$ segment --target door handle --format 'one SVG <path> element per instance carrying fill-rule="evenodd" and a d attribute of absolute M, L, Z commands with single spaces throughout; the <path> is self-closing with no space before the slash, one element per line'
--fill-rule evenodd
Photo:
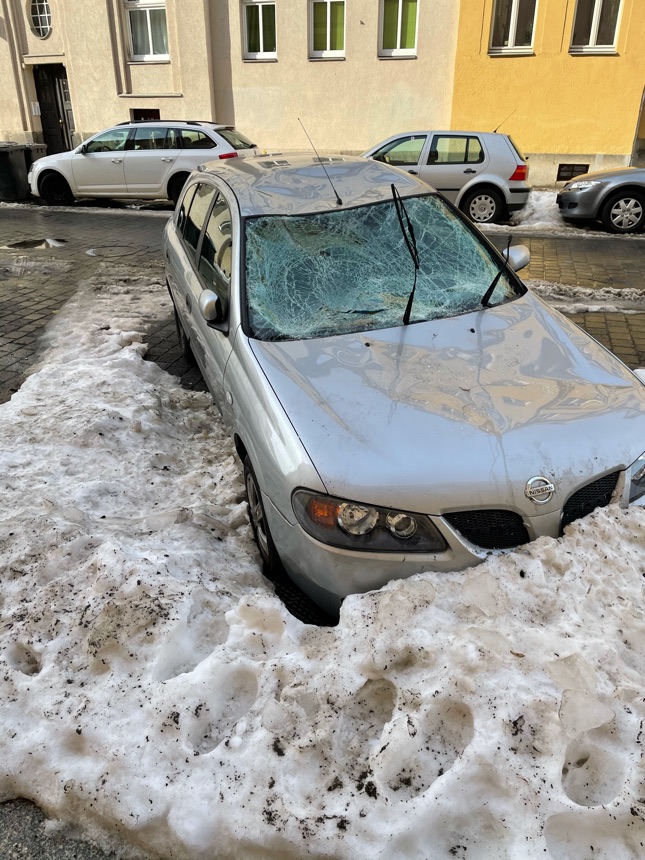
<path fill-rule="evenodd" d="M 418 175 L 418 171 L 411 169 L 407 171 L 407 172 L 413 175 Z"/>
<path fill-rule="evenodd" d="M 161 158 L 162 162 L 170 163 L 174 160 L 171 158 L 167 157 L 163 157 Z"/>
<path fill-rule="evenodd" d="M 111 159 L 112 163 L 116 163 L 117 164 L 122 162 L 122 159 L 118 158 L 120 159 Z"/>
<path fill-rule="evenodd" d="M 475 174 L 477 171 L 475 169 L 469 168 L 467 169 L 465 169 L 464 172 L 466 174 Z"/>

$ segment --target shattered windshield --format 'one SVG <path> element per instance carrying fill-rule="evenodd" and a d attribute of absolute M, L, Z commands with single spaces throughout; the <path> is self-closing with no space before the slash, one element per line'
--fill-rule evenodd
<path fill-rule="evenodd" d="M 254 217 L 245 221 L 246 255 L 246 297 L 251 335 L 263 340 L 305 339 L 400 326 L 414 281 L 414 265 L 402 234 L 393 200 L 355 208 L 306 215 Z M 431 195 L 404 198 L 404 204 L 415 233 L 420 265 L 410 323 L 448 317 L 481 308 L 481 300 L 500 268 L 486 248 L 438 197 Z M 503 273 L 489 303 L 498 305 L 518 294 L 507 276 Z"/>

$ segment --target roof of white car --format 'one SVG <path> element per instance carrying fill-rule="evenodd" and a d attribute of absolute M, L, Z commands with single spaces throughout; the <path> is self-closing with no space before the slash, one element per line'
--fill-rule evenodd
<path fill-rule="evenodd" d="M 242 217 L 267 214 L 280 215 L 333 211 L 392 199 L 392 183 L 402 196 L 432 193 L 427 185 L 405 172 L 381 163 L 353 156 L 323 156 L 319 158 L 309 153 L 270 153 L 261 156 L 212 161 L 201 165 L 199 170 L 223 179 L 236 196 Z"/>

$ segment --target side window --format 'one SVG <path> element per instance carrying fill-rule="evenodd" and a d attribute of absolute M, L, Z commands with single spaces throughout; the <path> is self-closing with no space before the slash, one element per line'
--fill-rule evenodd
<path fill-rule="evenodd" d="M 196 251 L 202 229 L 211 203 L 216 192 L 213 186 L 206 184 L 198 184 L 194 195 L 187 213 L 183 234 L 184 240 L 189 247 Z"/>
<path fill-rule="evenodd" d="M 231 213 L 225 200 L 222 196 L 218 195 L 211 211 L 206 228 L 202 245 L 198 269 L 206 289 L 212 289 L 220 298 L 225 312 L 227 307 L 232 263 L 232 224 Z"/>
<path fill-rule="evenodd" d="M 474 137 L 436 135 L 433 140 L 432 145 L 428 158 L 428 164 L 447 164 L 480 163 L 484 160 L 484 153 L 479 139 Z"/>
<path fill-rule="evenodd" d="M 187 219 L 187 215 L 189 210 L 197 188 L 197 185 L 192 185 L 187 191 L 183 197 L 179 206 L 177 217 L 177 228 L 179 233 L 183 235 L 185 230 Z"/>
<path fill-rule="evenodd" d="M 129 133 L 129 129 L 114 129 L 98 136 L 86 144 L 86 153 L 109 152 L 120 151 L 124 149 Z"/>
<path fill-rule="evenodd" d="M 372 157 L 375 160 L 394 165 L 398 165 L 417 164 L 426 141 L 426 136 L 423 135 L 419 136 L 411 136 L 397 139 L 388 143 L 375 153 Z"/>
<path fill-rule="evenodd" d="M 168 138 L 167 129 L 151 126 L 145 126 L 136 128 L 132 149 L 136 151 L 145 150 L 157 150 L 171 148 Z"/>
<path fill-rule="evenodd" d="M 204 133 L 200 131 L 185 128 L 180 130 L 181 143 L 184 149 L 211 149 L 216 147 L 217 145 L 213 140 Z"/>

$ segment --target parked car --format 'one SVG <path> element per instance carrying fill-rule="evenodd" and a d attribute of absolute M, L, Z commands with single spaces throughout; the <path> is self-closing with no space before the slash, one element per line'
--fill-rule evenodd
<path fill-rule="evenodd" d="M 557 197 L 557 201 L 561 216 L 566 220 L 600 220 L 607 231 L 614 233 L 632 233 L 642 230 L 645 226 L 645 168 L 627 167 L 579 175 L 566 184 Z"/>
<path fill-rule="evenodd" d="M 76 198 L 125 198 L 148 199 L 166 198 L 176 202 L 183 186 L 190 173 L 202 162 L 215 158 L 226 159 L 256 153 L 256 145 L 233 127 L 203 121 L 197 122 L 153 120 L 121 123 L 90 138 L 73 150 L 43 157 L 34 162 L 29 171 L 29 181 L 32 195 L 43 198 L 49 205 L 68 205 Z"/>
<path fill-rule="evenodd" d="M 457 209 L 413 175 L 380 163 L 349 157 L 295 156 L 211 162 L 190 177 L 165 232 L 166 273 L 183 353 L 194 356 L 232 435 L 244 470 L 251 525 L 267 571 L 283 568 L 317 603 L 333 612 L 346 595 L 425 571 L 454 571 L 480 563 L 491 553 L 523 545 L 543 534 L 556 538 L 570 522 L 611 501 L 645 503 L 645 386 L 625 365 L 525 287 L 514 272 L 530 260 L 525 246 L 510 247 L 504 258 Z"/>
<path fill-rule="evenodd" d="M 530 189 L 527 183 L 528 166 L 523 155 L 508 135 L 495 133 L 451 131 L 424 131 L 394 135 L 363 153 L 364 157 L 402 168 L 417 176 L 459 207 L 472 220 L 478 223 L 500 222 L 507 219 L 511 213 L 521 210 L 527 203 Z"/>

